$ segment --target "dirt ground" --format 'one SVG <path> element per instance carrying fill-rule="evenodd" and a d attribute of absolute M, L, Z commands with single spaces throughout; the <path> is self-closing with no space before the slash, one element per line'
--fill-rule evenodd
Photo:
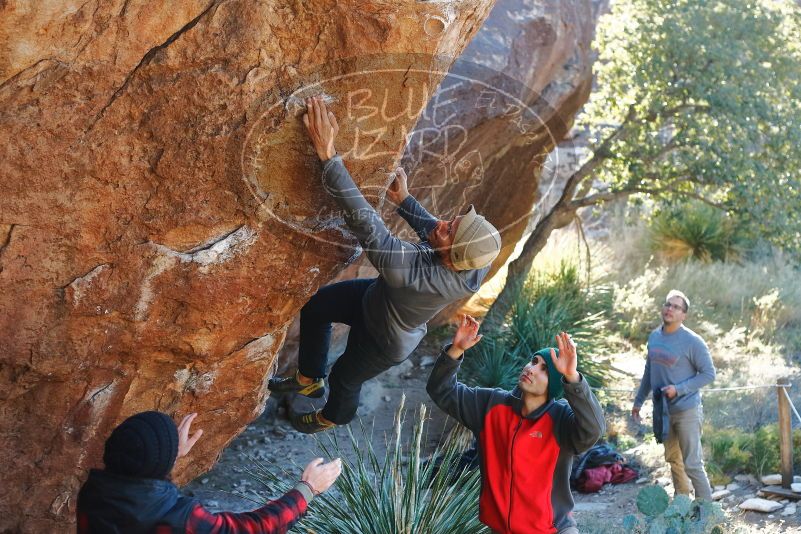
<path fill-rule="evenodd" d="M 286 417 L 286 409 L 304 410 L 311 406 L 321 406 L 321 400 L 294 399 L 292 407 L 287 399 L 270 398 L 262 415 L 246 428 L 222 454 L 219 461 L 212 470 L 184 487 L 183 491 L 198 498 L 206 507 L 214 511 L 224 510 L 241 511 L 254 509 L 254 500 L 278 497 L 269 493 L 246 472 L 253 466 L 253 459 L 288 473 L 287 481 L 298 479 L 304 465 L 314 457 L 323 456 L 318 439 L 329 439 L 302 434 L 293 430 Z M 428 407 L 429 420 L 426 446 L 430 451 L 454 424 L 431 401 L 425 391 L 425 383 L 443 339 L 435 334 L 428 337 L 407 361 L 364 385 L 358 416 L 367 427 L 372 429 L 371 442 L 380 457 L 385 450 L 386 438 L 392 434 L 395 412 L 404 394 L 407 409 L 414 410 L 422 403 Z M 640 472 L 640 480 L 616 486 L 606 485 L 601 492 L 588 495 L 575 493 L 575 514 L 582 533 L 621 526 L 623 517 L 636 511 L 636 496 L 643 486 L 656 483 L 665 486 L 669 494 L 673 492 L 668 469 L 662 458 L 662 447 L 653 442 L 642 441 L 643 431 L 621 422 L 630 403 L 627 399 L 603 399 L 608 420 L 617 420 L 616 427 L 624 427 L 635 439 L 637 445 L 622 453 Z M 761 485 L 751 477 L 739 475 L 730 487 L 731 494 L 720 502 L 735 524 L 746 532 L 801 532 L 801 507 L 788 502 L 774 514 L 741 511 L 737 506 L 747 498 L 756 495 Z M 340 443 L 349 443 L 347 427 L 338 427 L 332 431 Z M 625 380 L 609 387 L 628 387 L 632 380 Z M 414 416 L 409 412 L 406 425 L 411 428 Z M 351 424 L 352 429 L 361 439 L 359 425 Z M 355 456 L 352 452 L 345 457 L 351 461 Z"/>
<path fill-rule="evenodd" d="M 263 414 L 249 425 L 223 452 L 219 461 L 212 470 L 183 487 L 184 492 L 196 496 L 211 510 L 230 510 L 239 511 L 253 509 L 253 503 L 231 493 L 250 494 L 263 489 L 245 472 L 253 458 L 267 465 L 275 466 L 275 471 L 286 471 L 297 480 L 307 462 L 316 457 L 324 457 L 319 441 L 328 442 L 331 433 L 342 444 L 350 443 L 348 428 L 342 425 L 324 434 L 306 435 L 293 430 L 287 418 L 287 409 L 306 411 L 324 404 L 323 399 L 309 399 L 299 396 L 293 399 L 272 396 L 268 401 Z M 411 430 L 416 411 L 421 403 L 427 406 L 428 419 L 425 449 L 432 450 L 442 437 L 442 430 L 449 429 L 455 424 L 433 404 L 425 390 L 426 380 L 441 346 L 439 342 L 427 338 L 408 360 L 366 383 L 363 387 L 357 416 L 371 433 L 368 437 L 380 458 L 384 456 L 387 438 L 393 434 L 395 414 L 403 396 L 408 411 L 404 428 Z M 355 422 L 349 426 L 359 439 L 363 439 L 359 424 Z M 352 454 L 346 459 L 353 460 L 356 454 Z"/>

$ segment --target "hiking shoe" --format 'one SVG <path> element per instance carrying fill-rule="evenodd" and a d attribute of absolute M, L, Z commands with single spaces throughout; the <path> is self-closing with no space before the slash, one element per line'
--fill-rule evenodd
<path fill-rule="evenodd" d="M 278 393 L 286 393 L 290 392 L 295 393 L 312 398 L 319 398 L 324 395 L 325 389 L 324 380 L 320 378 L 307 385 L 299 383 L 298 378 L 298 371 L 294 375 L 289 377 L 282 377 L 270 378 L 268 384 L 268 390 Z"/>
<path fill-rule="evenodd" d="M 320 410 L 310 412 L 301 414 L 299 414 L 289 419 L 294 429 L 301 433 L 311 434 L 327 430 L 335 427 L 336 425 L 332 423 L 325 423 L 319 419 Z"/>

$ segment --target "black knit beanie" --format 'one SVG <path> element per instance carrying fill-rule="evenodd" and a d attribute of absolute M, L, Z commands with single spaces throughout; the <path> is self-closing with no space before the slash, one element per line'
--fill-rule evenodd
<path fill-rule="evenodd" d="M 145 411 L 129 417 L 113 430 L 105 445 L 103 460 L 107 471 L 127 476 L 157 479 L 165 479 L 172 469 L 177 456 L 178 446 L 178 434 L 176 425 L 170 417 L 163 413 L 155 411 Z"/>

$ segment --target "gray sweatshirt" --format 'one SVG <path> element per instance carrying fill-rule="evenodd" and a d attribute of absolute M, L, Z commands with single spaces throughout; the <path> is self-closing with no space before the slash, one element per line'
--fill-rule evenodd
<path fill-rule="evenodd" d="M 360 243 L 371 264 L 378 270 L 379 276 L 366 292 L 362 303 L 364 320 L 368 331 L 383 349 L 385 359 L 397 362 L 407 358 L 427 332 L 426 323 L 447 305 L 472 295 L 478 290 L 490 267 L 478 270 L 454 271 L 444 265 L 435 251 L 427 242 L 411 243 L 393 236 L 379 215 L 363 196 L 345 167 L 339 155 L 325 162 L 323 173 L 323 184 L 344 212 L 345 221 Z M 397 210 L 423 241 L 438 220 L 427 212 L 413 197 L 409 196 Z"/>
<path fill-rule="evenodd" d="M 639 389 L 633 405 L 639 408 L 654 390 L 672 384 L 676 386 L 678 396 L 668 400 L 669 412 L 673 414 L 697 407 L 701 402 L 700 388 L 714 381 L 716 373 L 707 345 L 699 335 L 682 325 L 678 330 L 670 334 L 665 333 L 661 326 L 652 331 L 648 340 L 648 351 L 645 369 Z"/>

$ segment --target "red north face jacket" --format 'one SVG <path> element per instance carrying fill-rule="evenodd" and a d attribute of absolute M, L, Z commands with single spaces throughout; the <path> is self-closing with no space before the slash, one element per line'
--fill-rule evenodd
<path fill-rule="evenodd" d="M 509 391 L 485 388 L 470 388 L 456 381 L 456 376 L 461 360 L 453 360 L 443 352 L 436 363 L 427 384 L 427 391 L 437 405 L 477 435 L 481 460 L 482 486 L 479 508 L 481 521 L 496 532 L 503 534 L 530 534 L 555 533 L 576 524 L 572 517 L 573 501 L 569 483 L 573 456 L 592 447 L 605 431 L 603 412 L 584 378 L 576 385 L 563 382 L 565 400 L 550 400 L 526 417 L 522 417 L 522 402 L 519 390 Z"/>

